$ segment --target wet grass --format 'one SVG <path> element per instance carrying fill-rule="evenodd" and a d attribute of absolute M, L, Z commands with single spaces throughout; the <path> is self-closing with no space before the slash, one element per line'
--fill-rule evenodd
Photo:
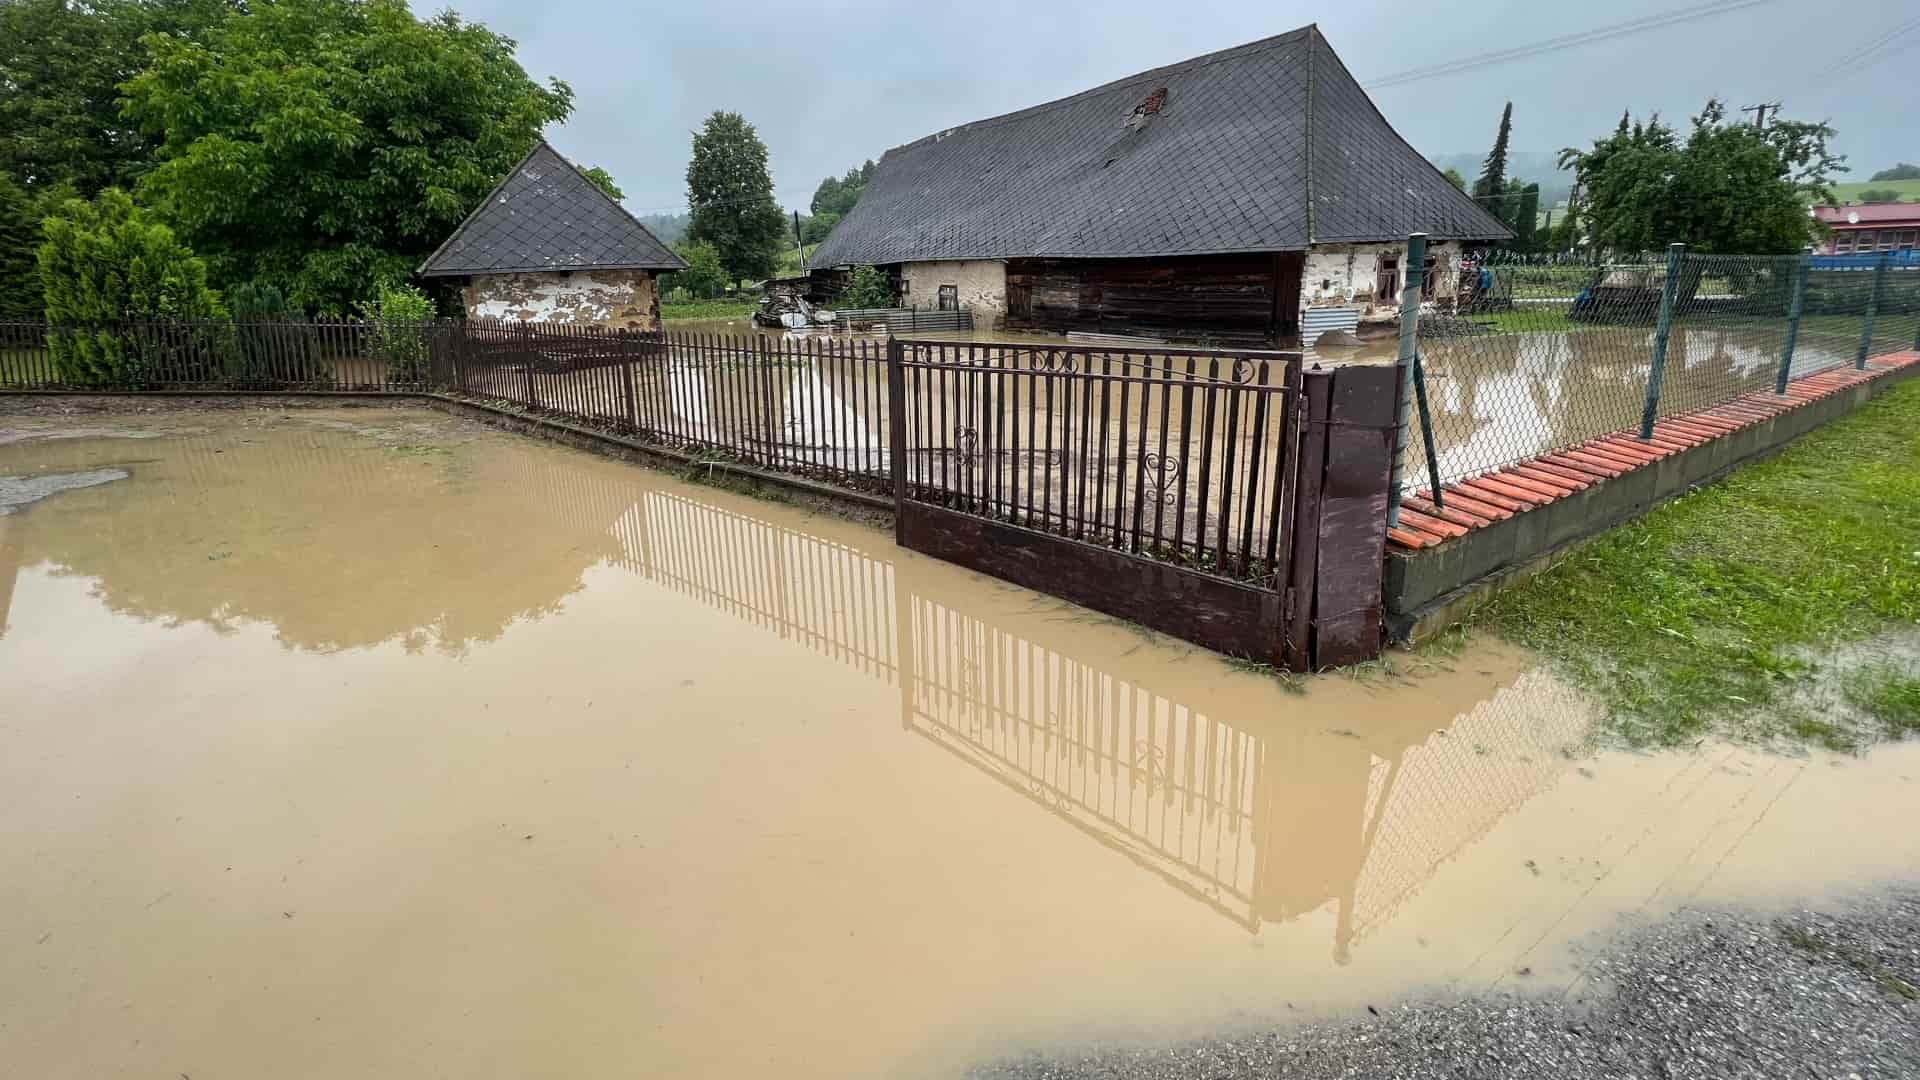
<path fill-rule="evenodd" d="M 1920 734 L 1920 664 L 1901 665 L 1889 662 L 1865 666 L 1851 673 L 1842 690 L 1845 700 L 1855 709 L 1879 724 L 1887 737 L 1904 737 Z"/>
<path fill-rule="evenodd" d="M 1920 692 L 1913 669 L 1844 663 L 1838 648 L 1920 626 L 1920 385 L 1910 382 L 1765 461 L 1672 502 L 1594 542 L 1551 570 L 1488 603 L 1474 621 L 1550 656 L 1572 679 L 1602 700 L 1613 732 L 1634 746 L 1669 746 L 1716 734 L 1752 739 L 1779 738 L 1842 749 L 1876 738 L 1913 734 L 1920 725 Z M 1810 708 L 1822 686 L 1836 688 L 1849 710 Z M 1875 730 L 1864 730 L 1848 712 L 1873 717 Z"/>
<path fill-rule="evenodd" d="M 757 300 L 713 300 L 661 305 L 661 315 L 663 321 L 671 322 L 679 320 L 725 318 L 750 316 L 756 308 Z"/>

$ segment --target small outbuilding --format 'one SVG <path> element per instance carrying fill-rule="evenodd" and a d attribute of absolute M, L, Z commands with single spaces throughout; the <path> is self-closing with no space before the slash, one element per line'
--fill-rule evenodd
<path fill-rule="evenodd" d="M 530 322 L 553 322 L 652 331 L 661 325 L 657 274 L 685 269 L 686 262 L 542 139 L 418 270 L 420 277 L 459 278 L 467 317 Z"/>
<path fill-rule="evenodd" d="M 1314 25 L 1300 30 L 1148 71 L 1046 104 L 952 128 L 886 152 L 860 199 L 808 262 L 819 292 L 828 293 L 847 265 L 886 267 L 903 305 L 970 308 L 980 326 L 1272 341 L 1393 317 L 1398 311 L 1404 241 L 1414 231 L 1430 236 L 1428 298 L 1450 298 L 1462 242 L 1505 240 L 1512 233 L 1451 183 L 1394 131 Z"/>

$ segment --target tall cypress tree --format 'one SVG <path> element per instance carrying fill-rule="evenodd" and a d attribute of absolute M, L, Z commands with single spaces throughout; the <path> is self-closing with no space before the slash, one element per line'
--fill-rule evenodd
<path fill-rule="evenodd" d="M 1495 142 L 1484 162 L 1483 171 L 1475 182 L 1472 194 L 1480 199 L 1489 212 L 1504 222 L 1511 224 L 1514 219 L 1514 208 L 1508 205 L 1512 200 L 1503 197 L 1506 193 L 1506 172 L 1511 124 L 1512 104 L 1509 100 L 1504 107 Z"/>

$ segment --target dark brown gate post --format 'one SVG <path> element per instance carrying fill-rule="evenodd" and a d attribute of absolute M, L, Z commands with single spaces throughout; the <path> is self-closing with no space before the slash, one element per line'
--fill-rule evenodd
<path fill-rule="evenodd" d="M 1382 648 L 1382 581 L 1400 378 L 1397 366 L 1348 366 L 1333 373 L 1326 432 L 1326 474 L 1320 509 L 1320 533 L 1315 603 L 1314 662 L 1319 668 L 1342 666 L 1378 657 Z"/>
<path fill-rule="evenodd" d="M 904 349 L 900 340 L 889 335 L 887 361 L 889 401 L 889 461 L 895 502 L 895 543 L 904 545 L 904 512 L 907 495 L 905 374 L 903 365 Z"/>
<path fill-rule="evenodd" d="M 535 375 L 535 355 L 532 343 L 532 331 L 529 325 L 522 323 L 519 328 L 522 361 L 525 374 L 525 385 L 528 408 L 538 408 Z"/>

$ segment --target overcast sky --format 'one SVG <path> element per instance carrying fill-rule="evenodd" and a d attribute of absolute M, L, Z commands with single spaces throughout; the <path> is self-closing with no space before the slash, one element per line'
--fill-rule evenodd
<path fill-rule="evenodd" d="M 1476 3 L 1301 3 L 1294 0 L 1101 0 L 945 3 L 839 2 L 663 5 L 625 0 L 455 0 L 455 10 L 519 41 L 519 60 L 534 77 L 560 76 L 576 90 L 575 113 L 548 137 L 577 163 L 609 168 L 636 213 L 683 210 L 690 132 L 715 108 L 742 112 L 767 142 L 779 201 L 803 212 L 819 179 L 937 130 L 1049 100 L 1147 69 L 1316 22 L 1361 81 L 1698 5 L 1701 0 L 1617 0 L 1604 4 L 1493 0 Z M 1863 68 L 1854 59 L 1920 14 L 1914 0 L 1859 0 L 1824 9 L 1793 0 L 1774 1 L 1661 29 L 1372 91 L 1385 116 L 1424 155 L 1486 152 L 1504 101 L 1515 101 L 1513 148 L 1533 152 L 1586 143 L 1615 124 L 1623 107 L 1684 120 L 1711 94 L 1737 105 L 1780 99 L 1788 117 L 1831 120 L 1858 179 L 1902 159 L 1920 162 L 1920 92 L 1912 83 L 1920 31 Z"/>

